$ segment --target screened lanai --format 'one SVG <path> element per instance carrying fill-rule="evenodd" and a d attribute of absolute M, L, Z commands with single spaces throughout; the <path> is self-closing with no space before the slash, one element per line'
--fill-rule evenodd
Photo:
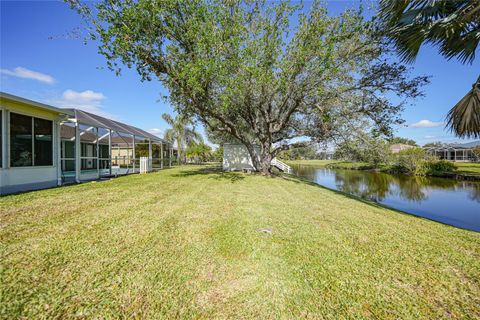
<path fill-rule="evenodd" d="M 84 180 L 93 180 L 103 177 L 123 175 L 140 172 L 140 157 L 148 158 L 148 170 L 158 170 L 172 165 L 174 151 L 171 145 L 162 139 L 138 128 L 77 109 L 67 109 L 71 115 L 67 121 L 62 122 L 60 126 L 61 142 L 61 169 L 63 182 L 78 182 Z"/>
<path fill-rule="evenodd" d="M 473 147 L 475 147 L 474 143 L 470 143 L 468 144 L 444 144 L 426 148 L 426 152 L 431 155 L 439 159 L 452 161 L 457 162 L 472 162 L 480 160 L 475 155 L 473 151 Z"/>

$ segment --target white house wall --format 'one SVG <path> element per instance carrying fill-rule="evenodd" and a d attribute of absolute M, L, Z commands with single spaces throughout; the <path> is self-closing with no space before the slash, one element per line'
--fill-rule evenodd
<path fill-rule="evenodd" d="M 244 145 L 240 144 L 224 144 L 223 169 L 223 170 L 228 171 L 237 171 L 247 169 L 251 170 L 255 170 L 253 165 L 252 160 L 247 149 Z M 260 148 L 256 145 L 255 150 L 258 156 L 260 153 Z"/>
<path fill-rule="evenodd" d="M 1 105 L 2 113 L 2 155 L 3 159 L 2 164 L 2 168 L 0 168 L 0 195 L 12 193 L 39 189 L 57 186 L 61 183 L 60 171 L 58 167 L 59 143 L 59 133 L 58 129 L 59 119 L 59 115 L 52 112 L 43 112 L 36 113 L 34 108 L 14 103 L 9 103 L 3 100 Z M 53 143 L 52 147 L 53 151 L 52 160 L 53 165 L 49 166 L 10 167 L 10 142 L 9 144 L 10 120 L 10 112 L 53 121 Z"/>

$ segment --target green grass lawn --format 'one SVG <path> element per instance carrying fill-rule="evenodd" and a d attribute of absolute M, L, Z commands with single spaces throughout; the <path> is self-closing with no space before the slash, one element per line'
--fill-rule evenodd
<path fill-rule="evenodd" d="M 480 318 L 480 234 L 455 228 L 383 208 L 292 178 L 276 178 L 212 171 L 211 167 L 187 166 L 145 175 L 133 175 L 104 182 L 87 183 L 0 198 L 0 239 L 1 251 L 0 284 L 0 319 L 78 318 L 83 319 L 148 318 L 326 319 L 364 318 L 397 319 Z"/>
<path fill-rule="evenodd" d="M 476 175 L 480 175 L 480 163 L 464 162 L 456 162 L 455 164 L 457 167 L 457 172 L 458 172 Z"/>

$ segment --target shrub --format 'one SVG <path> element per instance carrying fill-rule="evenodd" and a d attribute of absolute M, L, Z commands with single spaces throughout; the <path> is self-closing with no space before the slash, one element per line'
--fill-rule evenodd
<path fill-rule="evenodd" d="M 424 176 L 429 175 L 430 161 L 424 160 L 423 160 L 419 162 L 413 173 L 418 176 Z"/>
<path fill-rule="evenodd" d="M 431 161 L 430 164 L 429 169 L 429 173 L 428 175 L 436 176 L 440 176 L 445 174 L 446 173 L 452 172 L 456 170 L 456 166 L 451 162 L 444 160 L 437 160 L 435 161 Z"/>
<path fill-rule="evenodd" d="M 451 162 L 444 160 L 424 160 L 418 165 L 414 175 L 429 176 L 442 176 L 448 173 L 456 170 L 456 166 Z"/>
<path fill-rule="evenodd" d="M 417 167 L 422 164 L 425 160 L 426 155 L 424 150 L 420 148 L 413 148 L 404 150 L 395 155 L 394 170 L 400 172 L 411 174 L 416 174 Z"/>
<path fill-rule="evenodd" d="M 474 155 L 474 160 L 476 161 L 480 161 L 480 146 L 478 146 L 472 149 L 472 151 L 473 157 Z"/>
<path fill-rule="evenodd" d="M 393 170 L 391 171 L 422 176 L 442 176 L 455 170 L 456 166 L 451 162 L 444 160 L 438 160 L 427 155 L 423 149 L 419 148 L 413 148 L 409 149 L 403 150 L 396 154 Z"/>

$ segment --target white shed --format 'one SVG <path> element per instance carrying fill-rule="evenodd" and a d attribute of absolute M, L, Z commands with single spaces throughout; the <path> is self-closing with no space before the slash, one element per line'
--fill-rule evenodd
<path fill-rule="evenodd" d="M 249 153 L 246 147 L 242 144 L 225 143 L 223 146 L 224 147 L 223 162 L 223 170 L 228 171 L 237 171 L 247 169 L 251 170 L 255 170 Z M 259 146 L 255 146 L 255 150 L 257 154 L 259 158 L 260 150 Z"/>

